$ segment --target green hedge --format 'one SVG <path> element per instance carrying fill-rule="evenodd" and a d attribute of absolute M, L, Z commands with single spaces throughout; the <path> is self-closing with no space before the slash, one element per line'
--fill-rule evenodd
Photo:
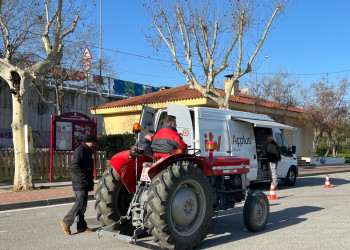
<path fill-rule="evenodd" d="M 130 149 L 131 146 L 135 145 L 135 135 L 133 134 L 116 134 L 112 135 L 104 135 L 98 136 L 97 141 L 97 149 L 100 151 L 106 151 L 107 155 L 107 159 L 109 159 L 116 154 L 120 152 L 125 150 Z"/>

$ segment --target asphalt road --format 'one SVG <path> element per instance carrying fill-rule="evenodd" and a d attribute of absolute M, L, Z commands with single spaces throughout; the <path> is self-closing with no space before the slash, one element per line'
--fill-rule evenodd
<path fill-rule="evenodd" d="M 325 176 L 312 176 L 302 177 L 298 179 L 296 186 L 290 187 L 280 185 L 276 193 L 278 200 L 270 201 L 270 217 L 266 229 L 259 233 L 252 233 L 246 230 L 242 219 L 243 204 L 238 204 L 236 208 L 222 212 L 212 220 L 212 224 L 207 238 L 203 240 L 198 249 L 287 249 L 328 249 L 350 249 L 350 172 L 329 175 L 332 188 L 328 189 L 323 188 L 325 181 Z M 76 233 L 74 226 L 72 230 L 73 235 L 67 237 L 61 229 L 59 222 L 70 208 L 71 204 L 57 206 L 5 211 L 0 213 L 0 249 L 144 249 L 153 249 L 157 248 L 151 237 L 140 238 L 136 246 L 126 242 L 105 236 L 99 238 L 97 233 Z M 89 202 L 86 215 L 89 226 L 93 228 L 98 228 L 99 224 L 95 219 L 94 202 Z M 254 189 L 263 190 L 268 196 L 270 187 L 266 184 L 255 185 Z"/>

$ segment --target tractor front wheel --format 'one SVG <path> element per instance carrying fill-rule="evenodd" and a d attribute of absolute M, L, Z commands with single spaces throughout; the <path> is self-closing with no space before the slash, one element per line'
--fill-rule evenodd
<path fill-rule="evenodd" d="M 247 229 L 252 232 L 257 232 L 263 230 L 266 225 L 268 221 L 269 215 L 269 202 L 265 194 L 261 192 L 256 191 L 254 192 L 249 192 L 246 201 L 245 201 L 243 213 L 244 223 Z"/>
<path fill-rule="evenodd" d="M 148 199 L 146 203 L 146 211 L 147 209 L 146 221 L 148 224 L 148 232 L 152 234 L 155 241 L 163 248 L 170 249 L 191 249 L 195 246 L 199 245 L 200 241 L 205 238 L 209 227 L 213 212 L 212 190 L 203 171 L 190 162 L 180 161 L 173 164 L 158 174 L 152 181 L 152 185 L 148 192 Z"/>

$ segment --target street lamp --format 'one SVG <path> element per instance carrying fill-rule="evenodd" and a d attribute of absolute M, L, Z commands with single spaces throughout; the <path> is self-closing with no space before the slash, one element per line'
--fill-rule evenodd
<path fill-rule="evenodd" d="M 267 61 L 267 80 L 269 83 L 269 61 L 268 63 L 269 59 L 269 57 L 266 53 L 265 57 Z"/>

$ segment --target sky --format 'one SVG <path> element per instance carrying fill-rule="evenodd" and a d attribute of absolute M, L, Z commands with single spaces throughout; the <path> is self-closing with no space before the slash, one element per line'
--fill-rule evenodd
<path fill-rule="evenodd" d="M 326 76 L 336 84 L 339 79 L 350 76 L 350 1 L 346 0 L 293 0 L 292 3 L 272 26 L 266 40 L 253 65 L 254 71 L 259 75 L 273 74 L 281 68 L 294 76 L 298 76 L 301 83 L 306 86 L 319 81 Z M 99 0 L 92 18 L 99 26 L 100 14 L 100 1 L 102 1 L 102 57 L 107 54 L 114 59 L 113 71 L 107 73 L 114 74 L 117 79 L 158 87 L 163 86 L 176 87 L 187 83 L 183 74 L 176 70 L 171 61 L 170 53 L 157 54 L 155 50 L 147 40 L 144 32 L 151 27 L 146 15 L 145 9 L 142 5 L 143 1 L 137 0 Z M 92 55 L 95 60 L 99 58 L 98 50 Z M 148 57 L 161 59 L 170 62 L 148 59 Z M 220 76 L 219 81 L 225 81 L 224 77 Z M 102 73 L 106 75 L 107 71 Z"/>

